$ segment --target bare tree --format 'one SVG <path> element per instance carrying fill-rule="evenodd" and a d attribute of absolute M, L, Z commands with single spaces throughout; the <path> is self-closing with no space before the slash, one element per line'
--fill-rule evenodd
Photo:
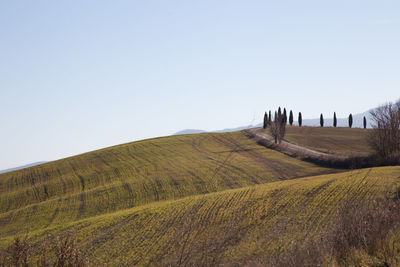
<path fill-rule="evenodd" d="M 278 115 L 276 111 L 275 111 L 273 123 L 272 121 L 270 129 L 271 134 L 274 138 L 275 143 L 279 142 L 278 141 L 279 132 L 279 128 L 277 126 Z"/>
<path fill-rule="evenodd" d="M 279 114 L 279 112 L 275 112 L 275 116 L 270 128 L 271 134 L 274 138 L 275 143 L 281 143 L 282 140 L 285 134 L 286 128 L 285 130 L 286 126 L 285 118 L 283 114 Z"/>
<path fill-rule="evenodd" d="M 370 112 L 372 119 L 372 126 L 373 130 L 369 136 L 369 143 L 379 156 L 386 160 L 400 160 L 400 99 L 396 104 L 390 103 L 383 105 L 375 109 Z"/>

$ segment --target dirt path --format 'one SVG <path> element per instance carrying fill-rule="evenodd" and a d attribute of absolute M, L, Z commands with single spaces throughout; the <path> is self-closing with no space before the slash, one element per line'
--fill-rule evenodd
<path fill-rule="evenodd" d="M 305 160 L 317 163 L 324 164 L 339 166 L 347 166 L 352 159 L 351 157 L 345 157 L 347 156 L 329 154 L 317 151 L 300 146 L 283 141 L 279 144 L 275 144 L 273 137 L 263 132 L 262 133 L 262 128 L 253 128 L 244 130 L 245 134 L 254 139 L 259 143 L 269 148 L 271 148 L 290 156 L 294 157 L 298 157 Z"/>

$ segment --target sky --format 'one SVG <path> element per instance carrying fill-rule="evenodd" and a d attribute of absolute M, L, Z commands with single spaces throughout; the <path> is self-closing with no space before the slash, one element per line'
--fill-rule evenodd
<path fill-rule="evenodd" d="M 388 101 L 400 99 L 400 0 L 274 1 L 260 0 L 144 1 L 103 1 L 99 0 L 65 1 L 18 0 L 0 2 L 0 170 L 38 161 L 49 161 L 117 144 L 153 137 L 169 135 L 184 129 L 216 130 L 260 123 L 264 112 L 281 106 L 303 114 L 303 118 L 318 118 L 321 112 L 326 118 L 335 111 L 339 117 L 362 112 Z"/>

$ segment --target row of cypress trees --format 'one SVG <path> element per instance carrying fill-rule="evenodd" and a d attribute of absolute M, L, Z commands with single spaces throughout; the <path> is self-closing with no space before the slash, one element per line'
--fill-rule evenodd
<path fill-rule="evenodd" d="M 287 116 L 287 112 L 285 107 L 282 114 L 282 112 L 280 107 L 279 106 L 278 110 L 275 115 L 276 116 L 280 118 L 282 115 L 285 124 L 287 124 L 288 121 L 291 126 L 292 126 L 294 121 L 294 116 L 292 111 L 291 109 L 289 113 L 289 117 Z M 270 109 L 269 112 L 265 112 L 264 117 L 263 128 L 265 129 L 273 122 L 271 111 Z M 301 128 L 302 125 L 302 116 L 301 112 L 299 112 L 298 119 L 298 123 Z"/>
<path fill-rule="evenodd" d="M 293 113 L 291 109 L 289 113 L 289 118 L 287 116 L 287 112 L 285 107 L 282 114 L 281 109 L 279 106 L 276 116 L 281 117 L 282 115 L 284 121 L 286 125 L 288 120 L 289 119 L 289 123 L 292 127 L 294 120 Z M 263 128 L 266 129 L 272 122 L 272 118 L 271 109 L 269 112 L 265 112 L 264 117 Z M 348 118 L 348 124 L 349 128 L 352 128 L 353 122 L 353 117 L 351 113 Z M 300 128 L 302 125 L 302 116 L 301 112 L 299 112 L 298 117 L 298 124 Z M 337 121 L 336 112 L 334 112 L 333 121 L 333 127 L 337 127 Z M 323 115 L 321 112 L 320 119 L 320 126 L 324 128 L 324 120 Z M 366 128 L 367 126 L 367 121 L 365 115 L 363 118 L 363 127 Z"/>
<path fill-rule="evenodd" d="M 349 128 L 352 128 L 353 122 L 353 117 L 351 113 L 350 114 L 348 118 L 348 124 Z M 337 127 L 337 121 L 336 112 L 334 112 L 333 123 L 333 127 Z M 323 127 L 324 125 L 324 120 L 323 115 L 321 112 L 320 119 L 320 126 Z M 364 130 L 367 126 L 367 121 L 365 115 L 363 118 L 363 124 Z"/>

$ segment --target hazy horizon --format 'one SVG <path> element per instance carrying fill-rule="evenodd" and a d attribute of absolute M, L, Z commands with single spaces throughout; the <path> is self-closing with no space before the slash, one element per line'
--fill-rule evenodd
<path fill-rule="evenodd" d="M 0 170 L 39 161 L 49 161 L 117 144 L 159 136 L 169 135 L 184 129 L 199 129 L 208 131 L 260 123 L 264 111 L 281 106 L 303 114 L 303 118 L 318 118 L 321 112 L 328 118 L 335 111 L 339 117 L 364 112 L 383 103 L 399 99 L 400 75 L 400 1 L 337 1 L 330 3 L 315 1 L 203 1 L 199 2 L 177 1 L 92 1 L 9 1 L 0 3 L 0 95 L 1 101 Z"/>

